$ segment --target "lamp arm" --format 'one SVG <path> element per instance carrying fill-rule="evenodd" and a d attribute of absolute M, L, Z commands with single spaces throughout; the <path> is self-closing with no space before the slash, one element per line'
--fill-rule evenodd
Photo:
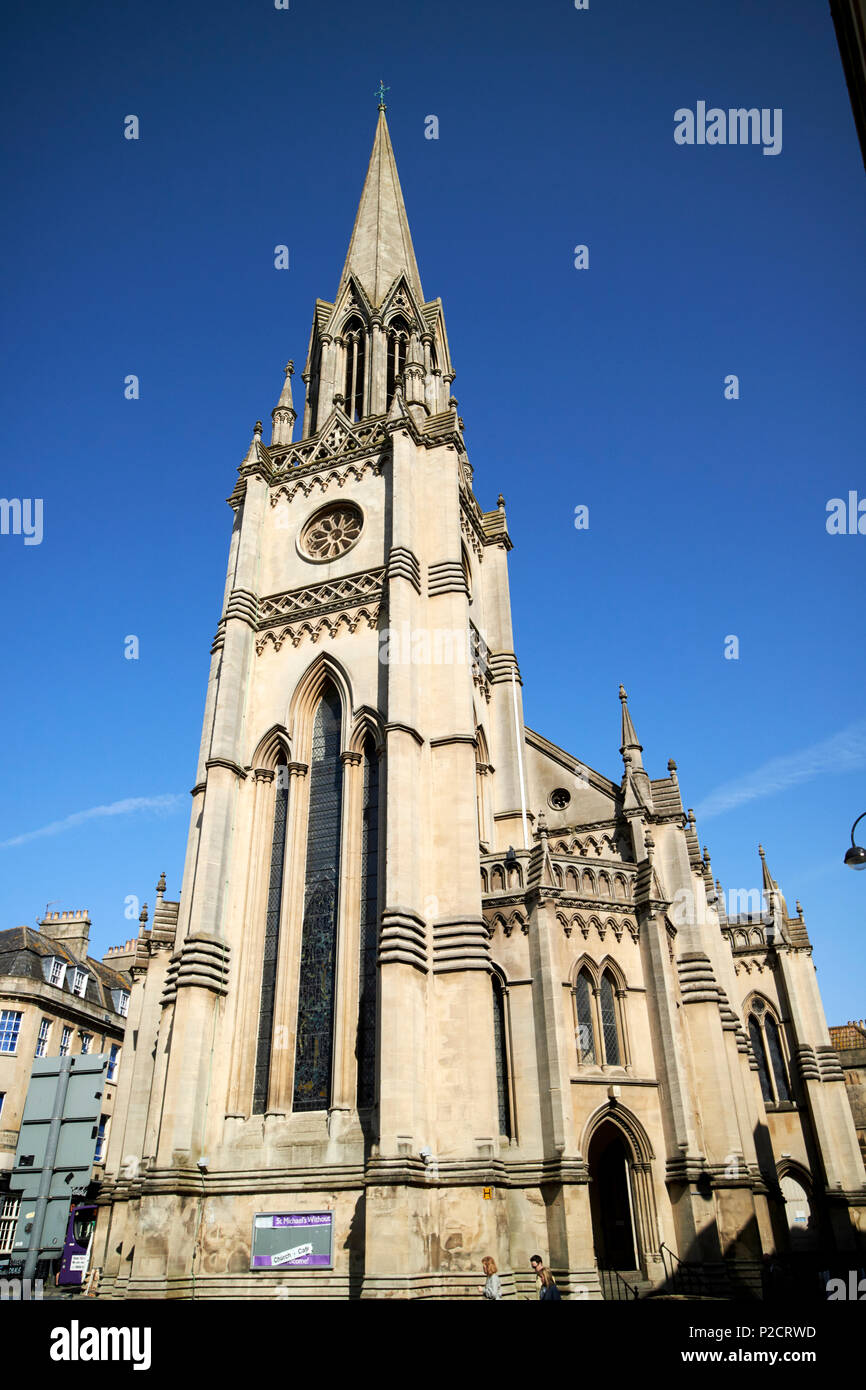
<path fill-rule="evenodd" d="M 854 839 L 854 831 L 858 823 L 866 817 L 866 811 L 863 812 L 855 821 L 852 826 L 851 833 L 851 841 L 852 847 L 856 847 Z"/>

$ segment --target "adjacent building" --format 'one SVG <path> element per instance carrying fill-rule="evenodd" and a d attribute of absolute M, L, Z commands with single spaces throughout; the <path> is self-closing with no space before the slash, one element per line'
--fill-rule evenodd
<path fill-rule="evenodd" d="M 831 1040 L 839 1055 L 839 1061 L 843 1071 L 859 1143 L 866 1160 L 866 1020 L 861 1020 L 829 1028 Z"/>
<path fill-rule="evenodd" d="M 0 1255 L 11 1252 L 19 1203 L 9 1183 L 34 1058 L 83 1053 L 103 1054 L 109 1058 L 103 1107 L 97 1138 L 95 1176 L 102 1176 L 131 990 L 131 978 L 122 967 L 127 963 L 126 948 L 115 948 L 106 955 L 111 964 L 93 959 L 88 953 L 91 920 L 86 910 L 48 913 L 36 930 L 24 925 L 0 932 Z"/>
<path fill-rule="evenodd" d="M 299 439 L 289 363 L 266 443 L 258 422 L 229 500 L 234 515 L 222 611 L 214 640 L 182 889 L 173 903 L 160 890 L 153 925 L 141 929 L 131 964 L 130 1040 L 124 1051 L 94 1249 L 104 1297 L 476 1298 L 483 1256 L 495 1257 L 507 1296 L 534 1292 L 527 1261 L 540 1251 L 566 1296 L 598 1297 L 616 1277 L 646 1289 L 671 1284 L 683 1264 L 721 1292 L 756 1292 L 770 1255 L 862 1260 L 866 1180 L 839 1058 L 828 1033 L 803 911 L 792 915 L 762 853 L 754 908 L 726 902 L 682 796 L 676 763 L 651 776 L 623 687 L 610 722 L 621 738 L 616 766 L 600 772 L 526 725 L 509 596 L 510 533 L 502 495 L 488 508 L 479 501 L 458 407 L 443 305 L 423 292 L 383 108 L 337 294 L 315 302 Z"/>

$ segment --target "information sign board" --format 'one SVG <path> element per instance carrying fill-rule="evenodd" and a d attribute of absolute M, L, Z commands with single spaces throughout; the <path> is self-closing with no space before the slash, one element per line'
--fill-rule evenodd
<path fill-rule="evenodd" d="M 333 1267 L 333 1212 L 259 1213 L 255 1215 L 251 1247 L 251 1269 L 284 1269 L 302 1267 L 329 1268 Z"/>

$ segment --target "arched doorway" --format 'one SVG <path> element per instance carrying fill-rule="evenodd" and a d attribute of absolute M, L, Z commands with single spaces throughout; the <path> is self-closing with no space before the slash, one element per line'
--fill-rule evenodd
<path fill-rule="evenodd" d="M 815 1248 L 818 1242 L 818 1232 L 810 1197 L 803 1182 L 790 1172 L 786 1172 L 780 1179 L 780 1187 L 785 1205 L 784 1210 L 788 1228 L 791 1252 L 809 1251 Z"/>
<path fill-rule="evenodd" d="M 590 1142 L 587 1160 L 590 1177 L 590 1204 L 595 1252 L 599 1267 L 633 1272 L 640 1267 L 635 1237 L 630 1169 L 631 1156 L 621 1130 L 610 1121 L 605 1121 L 596 1130 Z"/>

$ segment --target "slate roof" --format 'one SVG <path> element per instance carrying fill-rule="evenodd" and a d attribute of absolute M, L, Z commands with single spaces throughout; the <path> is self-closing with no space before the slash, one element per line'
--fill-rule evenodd
<path fill-rule="evenodd" d="M 46 982 L 42 962 L 47 957 L 57 957 L 73 968 L 67 969 L 62 986 L 52 986 L 75 998 L 81 998 L 107 1012 L 118 1014 L 111 996 L 111 990 L 131 991 L 131 981 L 128 975 L 114 970 L 89 956 L 83 959 L 75 957 L 63 942 L 55 941 L 44 933 L 25 926 L 0 931 L 0 977 L 16 977 Z M 75 967 L 86 971 L 88 978 L 84 996 L 73 995 L 72 986 Z"/>

